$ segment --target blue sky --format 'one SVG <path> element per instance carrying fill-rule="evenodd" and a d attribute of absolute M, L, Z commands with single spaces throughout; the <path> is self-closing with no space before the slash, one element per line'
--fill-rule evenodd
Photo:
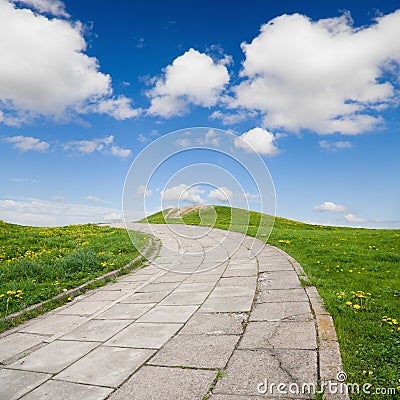
<path fill-rule="evenodd" d="M 133 1 L 117 0 L 112 3 L 94 1 L 0 0 L 0 220 L 29 225 L 55 225 L 72 223 L 109 221 L 120 218 L 124 180 L 134 158 L 154 140 L 176 130 L 201 126 L 232 131 L 255 148 L 268 166 L 275 186 L 277 215 L 307 222 L 339 225 L 395 228 L 400 226 L 399 147 L 400 12 L 396 1 L 331 2 L 253 1 L 236 7 L 230 2 Z"/>

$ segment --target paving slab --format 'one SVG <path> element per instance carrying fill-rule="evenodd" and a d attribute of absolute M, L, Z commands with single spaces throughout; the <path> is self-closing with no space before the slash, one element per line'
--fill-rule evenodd
<path fill-rule="evenodd" d="M 279 302 L 275 303 L 271 302 L 269 303 L 260 303 L 255 305 L 250 317 L 250 321 L 313 321 L 313 316 L 311 312 L 310 304 L 307 302 Z"/>
<path fill-rule="evenodd" d="M 220 378 L 215 386 L 214 393 L 241 395 L 258 396 L 258 386 L 266 381 L 277 384 L 282 383 L 289 385 L 291 383 L 296 383 L 300 385 L 304 383 L 312 383 L 317 384 L 317 355 L 316 351 L 306 350 L 236 350 L 233 354 L 226 369 L 226 375 Z M 294 395 L 287 395 L 288 398 L 302 398 L 302 396 Z M 271 396 L 275 393 L 267 393 Z"/>
<path fill-rule="evenodd" d="M 266 349 L 270 348 L 293 349 L 316 349 L 317 347 L 315 325 L 313 321 L 306 322 L 302 321 L 298 321 L 294 322 L 249 322 L 238 348 L 247 349 Z"/>
<path fill-rule="evenodd" d="M 150 360 L 150 364 L 154 365 L 187 367 L 198 368 L 224 368 L 235 347 L 239 339 L 238 335 L 188 335 L 178 334 L 173 338 Z"/>
<path fill-rule="evenodd" d="M 112 301 L 86 301 L 90 298 L 86 298 L 85 301 L 79 301 L 67 307 L 63 307 L 63 309 L 57 313 L 60 315 L 71 315 L 88 316 L 94 313 L 104 307 L 112 304 Z"/>
<path fill-rule="evenodd" d="M 109 400 L 132 400 L 136 399 L 157 400 L 182 400 L 197 399 L 201 400 L 207 391 L 210 384 L 216 376 L 215 371 L 199 370 L 150 366 L 144 366 L 129 379 L 122 387 L 112 394 Z"/>
<path fill-rule="evenodd" d="M 158 349 L 162 347 L 182 326 L 182 324 L 152 323 L 143 323 L 135 322 L 123 330 L 105 343 L 108 346 L 115 346 L 128 347 Z"/>
<path fill-rule="evenodd" d="M 153 307 L 157 303 L 146 303 L 130 304 L 120 303 L 113 306 L 106 311 L 97 316 L 100 319 L 114 319 L 119 320 L 126 319 L 130 320 L 138 318 Z"/>
<path fill-rule="evenodd" d="M 0 372 L 0 399 L 9 400 L 16 400 L 25 394 L 29 392 L 40 385 L 47 380 L 51 378 L 52 375 L 48 374 L 28 371 L 24 371 L 7 369 L 2 369 Z"/>
<path fill-rule="evenodd" d="M 25 357 L 14 363 L 9 366 L 11 368 L 31 371 L 49 373 L 57 373 L 89 352 L 99 345 L 92 342 L 55 341 L 51 343 Z"/>
<path fill-rule="evenodd" d="M 241 335 L 244 330 L 243 322 L 247 321 L 248 315 L 243 313 L 208 313 L 196 312 L 185 325 L 180 332 L 184 334 L 213 335 Z"/>
<path fill-rule="evenodd" d="M 148 359 L 154 352 L 154 350 L 100 346 L 82 358 L 60 373 L 55 376 L 55 379 L 60 380 L 93 385 L 98 385 L 112 387 L 116 388 L 124 381 Z"/>
<path fill-rule="evenodd" d="M 203 312 L 249 312 L 251 309 L 253 298 L 252 296 L 247 296 L 245 297 L 211 297 L 205 301 L 205 303 L 201 306 L 200 311 Z"/>
<path fill-rule="evenodd" d="M 73 330 L 69 332 L 65 335 L 61 337 L 61 340 L 87 341 L 102 342 L 107 340 L 126 327 L 134 321 L 132 320 L 102 320 L 92 319 Z"/>
<path fill-rule="evenodd" d="M 114 301 L 122 297 L 128 293 L 130 293 L 128 291 L 118 290 L 98 290 L 88 296 L 87 301 L 98 301 L 102 302 L 107 301 Z"/>
<path fill-rule="evenodd" d="M 120 303 L 157 303 L 167 296 L 170 292 L 171 291 L 163 291 L 159 292 L 135 293 L 134 294 L 130 296 L 123 299 Z"/>
<path fill-rule="evenodd" d="M 109 388 L 94 386 L 51 380 L 45 383 L 22 398 L 21 400 L 42 400 L 46 399 L 69 400 L 76 400 L 80 399 L 91 400 L 105 400 L 114 389 Z"/>
<path fill-rule="evenodd" d="M 137 320 L 137 322 L 152 322 L 181 323 L 185 323 L 197 309 L 199 307 L 196 305 L 174 306 L 158 305 L 153 308 Z"/>
<path fill-rule="evenodd" d="M 256 298 L 256 303 L 273 302 L 307 302 L 308 300 L 307 294 L 303 288 L 281 289 L 275 290 L 267 289 L 263 289 L 261 287 Z"/>
<path fill-rule="evenodd" d="M 45 340 L 45 337 L 39 335 L 20 333 L 17 333 L 4 337 L 0 339 L 0 363 L 27 350 L 41 343 Z"/>
<path fill-rule="evenodd" d="M 177 293 L 173 292 L 160 302 L 159 305 L 199 305 L 204 302 L 206 298 L 209 294 L 208 290 L 207 292 L 184 293 Z"/>

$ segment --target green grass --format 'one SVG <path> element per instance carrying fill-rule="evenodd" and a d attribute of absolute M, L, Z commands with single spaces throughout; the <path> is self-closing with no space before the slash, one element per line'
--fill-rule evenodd
<path fill-rule="evenodd" d="M 10 224 L 0 221 L 0 321 L 0 331 L 8 326 L 4 321 L 4 317 L 15 312 L 22 310 L 31 305 L 47 300 L 64 291 L 76 287 L 108 272 L 122 267 L 138 255 L 138 251 L 134 247 L 126 231 L 104 226 L 90 225 L 73 225 L 64 227 L 48 228 L 29 227 Z M 149 239 L 146 235 L 139 233 L 131 233 L 138 235 L 138 240 L 145 244 Z"/>
<path fill-rule="evenodd" d="M 303 267 L 308 276 L 310 284 L 316 286 L 328 310 L 333 317 L 340 345 L 345 370 L 348 376 L 348 381 L 362 384 L 369 382 L 375 387 L 400 387 L 400 332 L 396 323 L 400 318 L 400 249 L 399 244 L 400 230 L 379 230 L 311 225 L 277 217 L 268 243 L 281 248 L 297 260 Z M 257 232 L 260 221 L 263 217 L 269 223 L 268 218 L 258 213 L 224 207 L 214 207 L 217 215 L 215 224 L 217 228 L 235 230 L 266 241 L 268 229 Z M 201 216 L 197 210 L 182 217 L 182 221 L 171 219 L 166 222 L 208 225 L 204 209 Z M 165 223 L 162 211 L 147 218 L 151 223 Z M 397 397 L 377 395 L 359 395 L 352 398 L 380 399 Z M 248 219 L 249 223 L 244 224 L 240 222 Z M 235 220 L 230 226 L 231 218 Z"/>

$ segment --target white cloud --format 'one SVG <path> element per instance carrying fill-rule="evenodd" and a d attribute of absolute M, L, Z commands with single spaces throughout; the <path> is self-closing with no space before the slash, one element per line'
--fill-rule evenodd
<path fill-rule="evenodd" d="M 352 223 L 358 223 L 365 222 L 365 220 L 361 218 L 356 217 L 354 214 L 350 213 L 344 216 L 345 220 Z"/>
<path fill-rule="evenodd" d="M 91 140 L 71 141 L 67 143 L 62 145 L 63 149 L 67 151 L 75 151 L 84 154 L 90 154 L 94 152 L 98 152 L 115 156 L 125 158 L 131 155 L 132 151 L 128 149 L 124 149 L 118 146 L 114 145 L 114 135 L 109 136 L 104 138 L 96 138 Z"/>
<path fill-rule="evenodd" d="M 196 186 L 189 186 L 185 184 L 181 184 L 166 189 L 161 191 L 162 201 L 185 201 L 194 204 L 203 204 L 204 200 L 201 196 L 205 191 Z"/>
<path fill-rule="evenodd" d="M 1 139 L 5 142 L 14 144 L 13 146 L 23 152 L 28 151 L 35 151 L 44 152 L 49 149 L 50 145 L 46 142 L 39 139 L 27 136 L 14 136 L 12 137 L 8 137 Z"/>
<path fill-rule="evenodd" d="M 327 142 L 329 141 L 324 140 L 323 141 L 319 141 L 319 143 L 320 147 L 329 150 L 334 151 L 343 149 L 347 149 L 352 148 L 352 146 L 351 142 L 347 141 Z"/>
<path fill-rule="evenodd" d="M 229 113 L 221 112 L 220 110 L 216 110 L 210 115 L 210 119 L 213 120 L 219 120 L 221 121 L 223 125 L 234 125 L 247 120 L 253 118 L 257 115 L 257 112 L 253 111 L 239 111 L 235 113 Z"/>
<path fill-rule="evenodd" d="M 107 222 L 118 222 L 122 221 L 122 214 L 121 212 L 117 213 L 115 212 L 111 212 L 113 213 L 106 214 L 103 218 L 104 221 Z"/>
<path fill-rule="evenodd" d="M 346 207 L 342 205 L 336 204 L 332 202 L 328 201 L 326 201 L 319 205 L 314 207 L 314 211 L 317 212 L 344 212 L 346 211 Z"/>
<path fill-rule="evenodd" d="M 190 140 L 191 139 L 185 138 L 180 138 L 175 141 L 175 145 L 179 147 L 186 148 L 191 146 L 192 144 Z"/>
<path fill-rule="evenodd" d="M 49 226 L 56 226 L 83 223 L 98 223 L 103 221 L 110 222 L 116 220 L 121 220 L 122 210 L 105 207 L 91 205 L 68 203 L 62 202 L 63 198 L 58 201 L 49 201 L 37 199 L 26 199 L 20 200 L 4 199 L 0 199 L 0 218 L 7 222 L 26 225 Z M 141 214 L 136 217 L 141 218 Z"/>
<path fill-rule="evenodd" d="M 249 201 L 256 202 L 260 202 L 261 197 L 260 194 L 254 194 L 247 192 L 246 191 L 243 195 L 245 199 L 247 199 Z"/>
<path fill-rule="evenodd" d="M 63 2 L 59 0 L 11 0 L 15 3 L 20 3 L 24 5 L 29 6 L 42 13 L 48 13 L 55 16 L 69 17 L 69 14 L 65 10 L 65 6 Z"/>
<path fill-rule="evenodd" d="M 228 203 L 232 200 L 233 196 L 233 192 L 229 189 L 225 187 L 218 187 L 210 192 L 208 196 L 209 199 L 215 201 L 219 202 Z"/>
<path fill-rule="evenodd" d="M 279 16 L 261 27 L 260 33 L 250 44 L 242 43 L 242 49 L 245 54 L 241 75 L 244 79 L 238 86 L 234 87 L 235 98 L 229 106 L 260 111 L 264 116 L 264 123 L 269 129 L 282 128 L 296 132 L 302 129 L 309 129 L 321 134 L 337 132 L 345 134 L 356 134 L 373 129 L 383 120 L 374 114 L 374 110 L 379 110 L 391 104 L 395 96 L 395 87 L 389 80 L 389 76 L 395 75 L 400 61 L 400 41 L 393 38 L 400 37 L 400 9 L 396 12 L 377 18 L 376 23 L 368 27 L 354 28 L 349 14 L 314 22 L 305 16 L 297 14 Z"/>
<path fill-rule="evenodd" d="M 94 196 L 90 195 L 85 197 L 84 196 L 84 200 L 91 202 L 99 203 L 105 201 L 99 197 Z"/>
<path fill-rule="evenodd" d="M 138 195 L 139 194 L 142 194 L 146 197 L 150 197 L 152 194 L 152 190 L 148 189 L 143 185 L 140 185 L 137 190 Z"/>
<path fill-rule="evenodd" d="M 12 177 L 11 179 L 10 177 L 10 181 L 18 183 L 40 183 L 40 180 L 33 179 L 27 178 L 16 178 Z"/>
<path fill-rule="evenodd" d="M 0 0 L 0 37 L 8 40 L 0 40 L 0 56 L 2 61 L 0 65 L 0 122 L 10 125 L 18 125 L 29 122 L 38 117 L 45 117 L 63 120 L 70 118 L 75 114 L 93 112 L 107 114 L 117 119 L 131 118 L 141 111 L 131 108 L 131 100 L 124 97 L 114 97 L 110 76 L 99 71 L 98 60 L 85 54 L 86 44 L 83 34 L 84 29 L 81 23 L 57 18 L 48 18 L 43 15 L 37 14 L 26 8 L 21 9 L 5 0 Z M 37 8 L 45 7 L 47 12 L 62 13 L 62 3 L 57 1 L 31 0 L 24 3 L 36 4 Z"/>
<path fill-rule="evenodd" d="M 270 132 L 262 128 L 257 127 L 250 130 L 242 134 L 239 138 L 235 139 L 235 147 L 242 148 L 247 151 L 252 151 L 253 149 L 259 153 L 265 155 L 273 156 L 279 153 L 279 149 L 274 145 L 275 136 Z"/>
<path fill-rule="evenodd" d="M 151 105 L 148 111 L 150 115 L 159 115 L 167 118 L 176 115 L 181 115 L 185 113 L 189 104 L 197 105 L 208 107 L 215 105 L 219 97 L 225 86 L 229 81 L 229 74 L 225 64 L 228 62 L 226 58 L 218 62 L 214 62 L 212 58 L 191 48 L 185 53 L 174 60 L 171 65 L 167 66 L 164 70 L 164 76 L 155 80 L 155 86 L 147 93 L 151 101 Z"/>

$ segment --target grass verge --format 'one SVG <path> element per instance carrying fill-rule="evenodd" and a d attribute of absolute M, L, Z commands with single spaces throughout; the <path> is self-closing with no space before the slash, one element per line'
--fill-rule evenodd
<path fill-rule="evenodd" d="M 362 384 L 367 383 L 372 384 L 372 394 L 352 395 L 353 399 L 366 399 L 399 398 L 400 388 L 400 328 L 398 322 L 400 318 L 400 249 L 399 244 L 400 230 L 380 230 L 311 225 L 277 217 L 268 243 L 281 248 L 297 260 L 303 267 L 308 276 L 311 285 L 316 286 L 328 310 L 333 317 L 340 345 L 344 367 L 348 377 L 348 382 Z M 256 236 L 260 219 L 265 217 L 258 213 L 216 206 L 212 212 L 216 213 L 215 228 L 229 229 Z M 211 218 L 195 210 L 184 215 L 181 220 L 175 218 L 167 220 L 168 223 L 182 223 L 199 225 Z M 165 223 L 162 211 L 147 218 L 150 223 Z M 397 394 L 375 395 L 374 390 L 379 388 L 394 388 Z M 243 218 L 234 218 L 235 222 L 231 224 L 232 215 L 243 213 Z M 242 225 L 236 221 L 248 219 L 250 223 Z M 266 241 L 268 236 L 261 234 L 257 238 Z"/>
<path fill-rule="evenodd" d="M 121 268 L 138 256 L 138 252 L 134 247 L 126 231 L 105 226 L 89 225 L 73 225 L 64 227 L 48 228 L 29 227 L 10 224 L 0 221 L 0 332 L 10 327 L 10 323 L 5 320 L 6 316 L 25 309 L 31 305 L 48 300 L 59 294 L 83 284 L 111 271 Z M 16 324 L 21 321 L 58 306 L 66 300 L 61 299 L 48 303 L 42 310 L 29 313 L 12 323 Z M 138 236 L 137 240 L 144 244 L 149 241 L 149 237 L 141 233 L 131 233 Z"/>

